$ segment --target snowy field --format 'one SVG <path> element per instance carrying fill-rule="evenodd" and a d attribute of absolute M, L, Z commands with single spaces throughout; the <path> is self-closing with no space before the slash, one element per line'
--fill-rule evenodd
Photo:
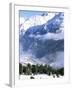
<path fill-rule="evenodd" d="M 34 79 L 47 79 L 58 78 L 62 78 L 63 76 L 56 77 L 58 76 L 54 75 L 51 75 L 49 76 L 45 74 L 39 74 L 37 75 L 20 75 L 20 79 L 22 80 L 26 79 L 30 79 L 30 77 L 34 77 Z"/>

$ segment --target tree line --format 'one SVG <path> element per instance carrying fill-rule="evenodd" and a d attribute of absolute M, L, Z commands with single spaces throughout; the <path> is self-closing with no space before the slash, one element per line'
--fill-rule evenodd
<path fill-rule="evenodd" d="M 60 74 L 62 77 L 64 74 L 64 68 L 56 69 L 48 65 L 37 65 L 39 64 L 35 65 L 32 65 L 28 63 L 27 65 L 22 65 L 20 62 L 19 64 L 19 74 L 21 75 L 22 74 L 26 75 L 30 75 L 34 74 L 32 75 L 42 74 L 46 74 L 50 76 L 50 75 L 54 75 L 55 74 L 58 78 Z"/>

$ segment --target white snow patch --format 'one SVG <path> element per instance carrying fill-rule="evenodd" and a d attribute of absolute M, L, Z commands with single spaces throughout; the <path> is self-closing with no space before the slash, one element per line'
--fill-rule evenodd
<path fill-rule="evenodd" d="M 29 79 L 30 79 L 31 76 L 35 78 L 33 79 L 50 79 L 54 78 L 53 75 L 50 75 L 50 76 L 46 74 L 39 74 L 35 75 L 20 75 L 20 80 Z M 64 77 L 59 75 L 59 78 L 63 78 Z M 55 78 L 57 78 L 56 74 L 55 76 L 54 74 Z"/>

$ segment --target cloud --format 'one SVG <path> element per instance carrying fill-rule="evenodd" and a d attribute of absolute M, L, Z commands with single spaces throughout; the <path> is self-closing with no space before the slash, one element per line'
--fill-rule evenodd
<path fill-rule="evenodd" d="M 64 39 L 64 32 L 56 33 L 51 33 L 47 32 L 49 33 L 43 35 L 37 34 L 39 35 L 30 34 L 29 37 L 37 38 L 40 39 L 44 40 L 51 39 L 56 40 L 60 40 Z"/>

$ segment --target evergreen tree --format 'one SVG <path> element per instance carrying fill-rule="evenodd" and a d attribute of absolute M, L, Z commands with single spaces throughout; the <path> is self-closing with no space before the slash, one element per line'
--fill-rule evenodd
<path fill-rule="evenodd" d="M 25 75 L 27 71 L 27 67 L 25 66 L 23 66 L 23 72 Z"/>
<path fill-rule="evenodd" d="M 22 68 L 22 64 L 20 62 L 19 65 L 19 74 L 22 74 L 23 72 Z"/>
<path fill-rule="evenodd" d="M 31 75 L 32 74 L 31 67 L 31 66 L 28 62 L 26 72 L 27 75 Z"/>
<path fill-rule="evenodd" d="M 60 68 L 62 69 L 58 69 L 57 72 L 59 74 L 63 76 L 64 74 L 64 68 Z"/>
<path fill-rule="evenodd" d="M 38 69 L 39 73 L 42 74 L 43 72 L 43 65 L 40 65 Z"/>
<path fill-rule="evenodd" d="M 44 65 L 43 68 L 43 73 L 46 74 L 47 74 L 48 70 L 48 66 L 46 65 Z"/>
<path fill-rule="evenodd" d="M 36 66 L 34 65 L 32 65 L 32 73 L 35 74 L 36 72 Z"/>
<path fill-rule="evenodd" d="M 52 72 L 52 67 L 48 65 L 47 72 L 48 75 L 50 76 Z"/>

